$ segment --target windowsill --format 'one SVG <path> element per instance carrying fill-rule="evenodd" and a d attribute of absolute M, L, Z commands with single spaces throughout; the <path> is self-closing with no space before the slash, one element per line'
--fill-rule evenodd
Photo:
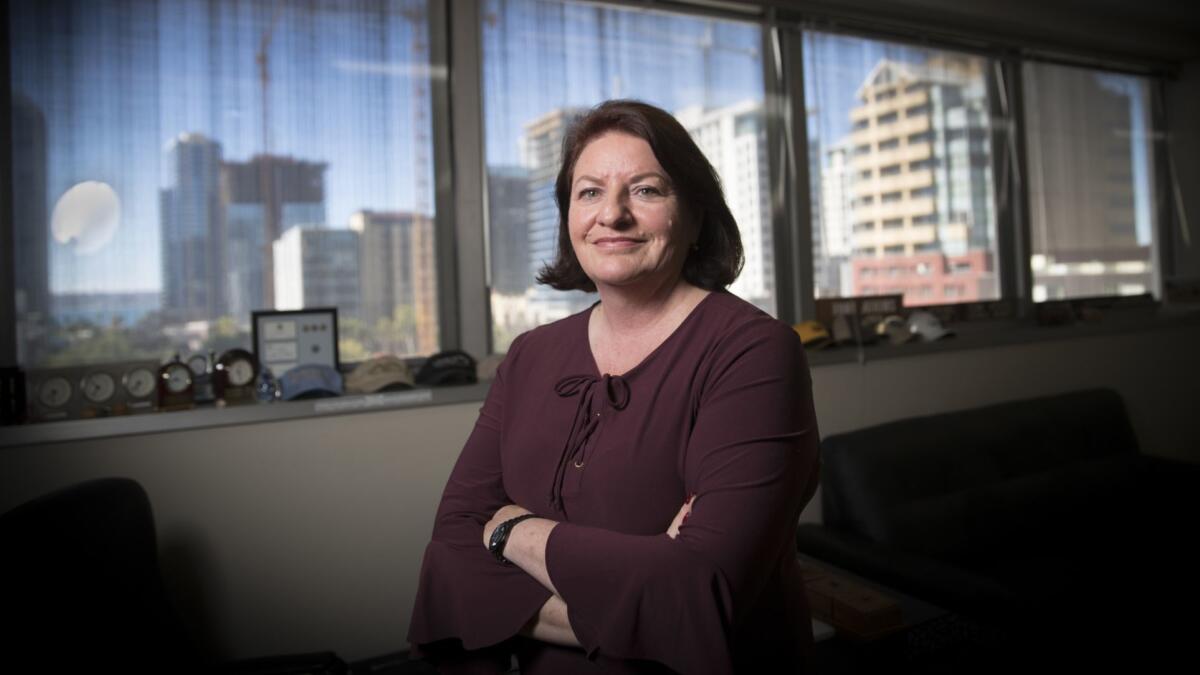
<path fill-rule="evenodd" d="M 0 448 L 188 430 L 234 425 L 285 421 L 294 419 L 478 402 L 485 398 L 490 382 L 486 381 L 471 385 L 276 403 L 247 405 L 225 408 L 207 407 L 182 411 L 44 423 L 0 428 Z M 809 364 L 814 368 L 851 363 L 883 360 L 1034 343 L 1174 329 L 1200 325 L 1200 308 L 1182 309 L 1144 308 L 1108 313 L 1100 321 L 1060 326 L 1039 326 L 1029 322 L 1006 321 L 952 324 L 957 336 L 934 342 L 894 345 L 883 343 L 863 346 L 861 351 L 852 345 L 808 351 Z"/>
<path fill-rule="evenodd" d="M 223 426 L 283 421 L 295 419 L 465 403 L 484 400 L 490 385 L 489 381 L 471 385 L 425 388 L 394 392 L 224 407 L 206 406 L 183 411 L 146 413 L 105 418 L 81 419 L 0 428 L 0 448 L 8 447 L 198 429 Z"/>
<path fill-rule="evenodd" d="M 1099 320 L 1054 326 L 1039 326 L 1031 320 L 1018 320 L 963 322 L 947 325 L 956 335 L 932 342 L 915 342 L 896 346 L 883 341 L 858 348 L 852 344 L 807 351 L 810 366 L 815 367 L 917 356 L 924 356 L 958 351 L 990 348 L 1171 329 L 1200 324 L 1200 308 L 1170 309 L 1159 307 L 1148 307 L 1108 312 Z"/>

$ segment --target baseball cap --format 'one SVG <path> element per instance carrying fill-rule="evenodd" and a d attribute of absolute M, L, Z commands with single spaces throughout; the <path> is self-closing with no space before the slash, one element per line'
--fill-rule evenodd
<path fill-rule="evenodd" d="M 830 341 L 830 336 L 825 328 L 819 321 L 812 320 L 794 324 L 793 329 L 799 336 L 803 345 L 810 348 L 819 349 L 828 345 Z"/>
<path fill-rule="evenodd" d="M 380 391 L 410 389 L 415 385 L 414 377 L 406 362 L 394 355 L 382 355 L 364 361 L 345 377 L 345 392 L 350 393 L 375 393 Z"/>
<path fill-rule="evenodd" d="M 331 366 L 323 364 L 303 364 L 287 370 L 279 379 L 282 400 L 293 400 L 339 396 L 343 391 L 343 380 L 341 375 Z"/>
<path fill-rule="evenodd" d="M 878 336 L 884 337 L 892 344 L 903 344 L 911 341 L 918 336 L 911 330 L 903 318 L 897 315 L 889 315 L 880 321 L 875 327 L 875 331 Z"/>
<path fill-rule="evenodd" d="M 931 313 L 924 311 L 916 311 L 908 316 L 908 326 L 911 331 L 919 336 L 922 341 L 928 342 L 955 336 L 954 332 L 943 327 L 940 321 Z"/>
<path fill-rule="evenodd" d="M 475 359 L 462 350 L 448 350 L 430 356 L 418 371 L 415 379 L 418 384 L 427 385 L 438 385 L 469 384 L 477 382 L 476 363 Z"/>

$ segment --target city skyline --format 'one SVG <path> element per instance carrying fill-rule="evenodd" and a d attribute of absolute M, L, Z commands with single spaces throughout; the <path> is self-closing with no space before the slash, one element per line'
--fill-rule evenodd
<path fill-rule="evenodd" d="M 432 186 L 432 165 L 419 166 L 416 143 L 430 136 L 429 128 L 412 129 L 419 120 L 429 127 L 428 88 L 420 101 L 415 93 L 432 78 L 445 76 L 429 67 L 425 1 L 391 1 L 381 10 L 311 10 L 295 6 L 274 14 L 269 5 L 212 3 L 202 0 L 167 3 L 143 0 L 117 5 L 60 1 L 15 4 L 9 7 L 12 34 L 13 92 L 31 102 L 44 116 L 47 142 L 46 207 L 51 212 L 61 194 L 82 180 L 108 183 L 120 198 L 121 224 L 106 248 L 90 254 L 79 254 L 72 245 L 47 238 L 51 292 L 151 291 L 161 288 L 159 191 L 167 185 L 162 150 L 181 133 L 199 134 L 222 143 L 226 161 L 248 162 L 261 153 L 345 161 L 328 175 L 329 221 L 344 227 L 357 209 L 406 210 L 433 200 L 414 194 L 420 185 Z M 265 140 L 258 54 L 267 34 L 274 36 L 265 52 L 272 70 L 268 92 L 269 125 Z M 63 31 L 63 23 L 106 27 L 104 31 Z M 413 176 L 419 169 L 428 174 L 423 182 Z"/>
<path fill-rule="evenodd" d="M 80 304 L 88 292 L 126 318 L 148 293 L 159 292 L 165 321 L 210 320 L 275 306 L 274 245 L 293 227 L 351 231 L 359 214 L 414 214 L 421 223 L 398 245 L 405 268 L 423 290 L 399 292 L 429 328 L 415 341 L 436 345 L 437 294 L 433 255 L 431 82 L 448 74 L 430 65 L 425 2 L 394 0 L 373 11 L 351 8 L 237 5 L 201 0 L 132 0 L 124 6 L 54 0 L 11 7 L 14 147 L 18 258 L 17 310 L 31 321 L 42 320 L 56 297 L 71 297 L 71 316 L 85 316 Z M 589 296 L 555 292 L 532 281 L 556 248 L 557 212 L 551 195 L 563 131 L 572 116 L 609 97 L 641 98 L 676 114 L 719 171 L 746 244 L 746 268 L 732 289 L 770 312 L 774 310 L 774 252 L 760 25 L 655 11 L 543 0 L 486 0 L 481 6 L 483 161 L 488 180 L 487 229 L 494 318 L 533 311 L 534 324 L 583 308 Z M 920 75 L 944 52 L 805 30 L 803 40 L 815 267 L 819 281 L 843 292 L 866 292 L 850 259 L 870 246 L 874 257 L 885 253 L 964 255 L 995 241 L 990 152 L 958 151 L 939 139 L 927 160 L 906 158 L 887 179 L 906 183 L 890 206 L 905 212 L 886 216 L 878 204 L 890 191 L 866 190 L 856 176 L 869 169 L 877 181 L 893 164 L 879 144 L 893 141 L 856 124 L 887 112 L 861 112 L 863 83 L 881 69 Z M 1147 96 L 1121 75 L 1093 75 L 1092 94 L 1127 110 L 1117 126 L 1130 131 L 1123 150 L 1108 155 L 1132 167 L 1119 175 L 1133 187 L 1128 210 L 1137 247 L 1149 243 Z M 110 186 L 120 215 L 114 231 L 84 242 L 81 227 L 50 228 L 61 195 L 93 181 Z M 990 134 L 990 114 L 978 72 L 969 78 L 974 108 L 941 99 L 958 96 L 946 82 L 936 86 L 947 120 L 961 112 L 977 120 L 932 122 L 928 133 Z M 307 198 L 284 185 L 317 185 Z M 426 263 L 412 258 L 413 241 L 429 254 Z M 104 25 L 105 31 L 69 31 L 75 25 Z M 395 304 L 371 315 L 395 320 Z M 121 293 L 138 296 L 136 304 L 113 301 Z M 965 258 L 947 265 L 988 266 Z M 857 229 L 872 208 L 872 227 Z M 869 154 L 854 154 L 864 142 L 872 144 Z M 908 124 L 904 107 L 895 110 L 901 124 Z M 929 197 L 933 210 L 913 205 Z"/>

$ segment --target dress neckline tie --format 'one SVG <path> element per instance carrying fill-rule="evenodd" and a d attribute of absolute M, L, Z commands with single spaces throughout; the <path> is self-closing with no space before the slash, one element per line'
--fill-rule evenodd
<path fill-rule="evenodd" d="M 563 377 L 555 385 L 555 394 L 564 398 L 579 395 L 577 406 L 571 429 L 562 449 L 553 482 L 550 496 L 551 506 L 560 512 L 565 512 L 562 493 L 567 468 L 577 456 L 581 455 L 586 444 L 599 424 L 599 412 L 592 414 L 593 403 L 598 393 L 611 409 L 619 411 L 625 408 L 629 402 L 630 392 L 628 384 L 622 376 L 577 374 Z M 576 461 L 576 467 L 582 467 L 582 462 Z"/>

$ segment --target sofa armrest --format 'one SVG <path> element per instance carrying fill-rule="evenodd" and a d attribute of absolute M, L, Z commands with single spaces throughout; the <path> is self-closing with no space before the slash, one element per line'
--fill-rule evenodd
<path fill-rule="evenodd" d="M 800 524 L 797 529 L 797 551 L 805 554 L 949 610 L 982 619 L 990 617 L 1002 620 L 1018 610 L 1019 599 L 1012 591 L 996 581 L 933 558 L 909 553 L 877 543 L 860 536 L 838 532 L 817 524 Z"/>

